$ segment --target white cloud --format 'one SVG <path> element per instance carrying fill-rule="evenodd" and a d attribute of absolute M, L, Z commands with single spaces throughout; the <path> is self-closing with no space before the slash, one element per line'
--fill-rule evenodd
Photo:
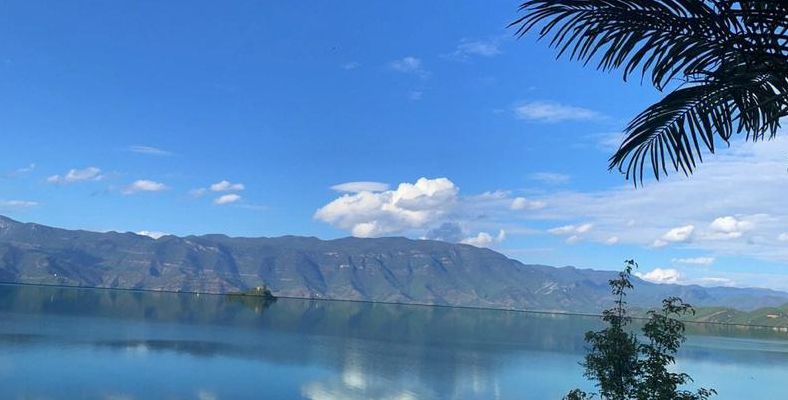
<path fill-rule="evenodd" d="M 523 197 L 517 197 L 512 200 L 510 206 L 510 210 L 537 210 L 545 207 L 546 206 L 545 202 L 541 201 L 532 201 L 527 199 Z"/>
<path fill-rule="evenodd" d="M 15 209 L 28 208 L 35 207 L 39 205 L 39 203 L 35 201 L 19 200 L 0 200 L 0 209 Z"/>
<path fill-rule="evenodd" d="M 408 97 L 410 100 L 415 101 L 421 100 L 423 96 L 423 91 L 415 90 L 410 92 L 409 91 Z"/>
<path fill-rule="evenodd" d="M 241 200 L 241 196 L 237 194 L 233 193 L 229 194 L 226 194 L 219 197 L 214 200 L 214 204 L 221 205 L 229 204 L 234 203 Z"/>
<path fill-rule="evenodd" d="M 656 268 L 651 271 L 646 273 L 635 272 L 634 275 L 644 280 L 655 283 L 662 284 L 700 285 L 710 287 L 729 286 L 737 286 L 735 280 L 725 277 L 696 276 L 698 277 L 687 276 L 679 270 L 671 268 Z"/>
<path fill-rule="evenodd" d="M 681 279 L 681 275 L 678 270 L 674 269 L 668 269 L 656 268 L 651 271 L 645 274 L 637 272 L 634 274 L 638 277 L 644 280 L 655 283 L 677 283 Z"/>
<path fill-rule="evenodd" d="M 340 67 L 345 70 L 353 70 L 358 68 L 362 65 L 360 63 L 353 61 L 345 63 Z"/>
<path fill-rule="evenodd" d="M 454 51 L 446 56 L 449 58 L 457 60 L 466 60 L 474 56 L 483 57 L 492 57 L 502 54 L 500 47 L 501 42 L 500 38 L 491 38 L 493 39 L 481 40 L 471 40 L 465 39 L 461 40 Z"/>
<path fill-rule="evenodd" d="M 691 258 L 676 258 L 672 259 L 672 262 L 680 264 L 698 265 L 709 266 L 715 262 L 715 257 L 693 257 Z"/>
<path fill-rule="evenodd" d="M 245 185 L 242 183 L 233 183 L 227 180 L 224 180 L 217 182 L 210 185 L 206 188 L 199 188 L 193 189 L 189 191 L 189 195 L 193 197 L 198 198 L 202 197 L 208 193 L 209 191 L 214 192 L 239 192 L 245 190 Z"/>
<path fill-rule="evenodd" d="M 440 207 L 427 213 L 428 217 L 416 220 L 405 219 L 388 198 L 393 190 L 362 196 L 350 195 L 339 198 L 316 213 L 315 217 L 338 228 L 373 235 L 403 234 L 415 237 L 430 237 L 427 233 L 446 223 L 455 223 L 458 229 L 451 235 L 442 234 L 436 237 L 455 242 L 475 236 L 480 232 L 495 232 L 503 228 L 510 235 L 547 233 L 542 226 L 555 227 L 551 232 L 571 242 L 580 240 L 593 243 L 649 247 L 671 246 L 718 259 L 730 256 L 750 258 L 772 262 L 788 262 L 788 211 L 785 207 L 785 200 L 788 196 L 788 175 L 785 171 L 785 156 L 788 152 L 788 137 L 753 144 L 735 142 L 731 149 L 721 149 L 720 154 L 708 157 L 692 177 L 673 176 L 637 189 L 622 181 L 620 186 L 594 191 L 573 191 L 565 188 L 533 192 L 521 200 L 510 192 L 501 190 L 461 196 L 458 191 Z M 723 240 L 716 238 L 724 230 L 743 233 L 740 237 Z M 726 216 L 736 219 L 735 229 L 725 228 Z M 590 224 L 594 227 L 581 234 L 575 231 L 579 225 Z M 737 282 L 761 282 L 749 277 L 736 278 Z"/>
<path fill-rule="evenodd" d="M 214 192 L 224 192 L 241 191 L 245 190 L 244 184 L 240 183 L 232 183 L 226 180 L 221 181 L 210 185 L 209 189 Z"/>
<path fill-rule="evenodd" d="M 689 240 L 695 230 L 695 226 L 691 225 L 684 225 L 686 226 L 677 227 L 669 230 L 653 243 L 653 247 L 663 247 L 671 243 L 685 242 L 685 241 Z"/>
<path fill-rule="evenodd" d="M 576 232 L 579 233 L 584 233 L 588 232 L 593 228 L 593 224 L 587 223 L 585 224 L 583 224 L 577 227 Z"/>
<path fill-rule="evenodd" d="M 553 102 L 541 101 L 535 101 L 516 106 L 514 110 L 515 116 L 519 119 L 530 121 L 552 123 L 567 121 L 585 121 L 603 118 L 601 114 L 592 110 L 580 107 L 565 105 Z"/>
<path fill-rule="evenodd" d="M 352 194 L 345 194 L 317 210 L 314 217 L 342 229 L 350 230 L 355 237 L 375 237 L 416 228 L 424 228 L 431 224 L 436 223 L 451 210 L 457 201 L 459 189 L 447 178 L 428 179 L 420 177 L 415 184 L 401 183 L 396 189 L 376 193 L 364 191 Z"/>
<path fill-rule="evenodd" d="M 566 243 L 569 244 L 575 244 L 581 241 L 582 239 L 583 238 L 579 235 L 571 235 L 566 239 Z"/>
<path fill-rule="evenodd" d="M 154 239 L 158 239 L 169 234 L 164 232 L 154 231 L 142 230 L 144 231 L 139 231 L 134 233 L 140 236 L 146 236 Z"/>
<path fill-rule="evenodd" d="M 47 182 L 55 184 L 67 184 L 85 181 L 95 181 L 103 179 L 104 177 L 101 173 L 101 169 L 94 167 L 88 167 L 84 169 L 72 169 L 63 175 L 54 175 L 47 178 Z"/>
<path fill-rule="evenodd" d="M 576 228 L 575 225 L 567 225 L 563 226 L 554 228 L 548 230 L 549 233 L 555 235 L 566 235 L 574 232 Z"/>
<path fill-rule="evenodd" d="M 659 248 L 667 246 L 669 244 L 668 242 L 661 239 L 655 239 L 651 246 L 655 248 Z"/>
<path fill-rule="evenodd" d="M 461 243 L 472 245 L 478 247 L 488 247 L 495 243 L 500 243 L 504 241 L 506 237 L 506 232 L 501 229 L 496 237 L 494 237 L 490 234 L 486 232 L 479 232 L 476 236 L 467 238 L 462 240 Z"/>
<path fill-rule="evenodd" d="M 564 235 L 580 233 L 579 234 L 590 232 L 593 228 L 593 224 L 589 223 L 585 223 L 580 225 L 567 225 L 550 229 L 547 231 L 551 234 L 556 235 Z"/>
<path fill-rule="evenodd" d="M 785 156 L 788 152 L 788 137 L 784 134 L 774 140 L 751 143 L 734 141 L 730 149 L 721 148 L 716 155 L 707 157 L 690 178 L 674 174 L 658 182 L 651 182 L 638 189 L 624 182 L 618 187 L 594 191 L 559 190 L 533 198 L 545 202 L 547 207 L 519 217 L 535 220 L 560 221 L 583 219 L 594 224 L 594 230 L 586 236 L 588 240 L 602 243 L 611 236 L 619 236 L 621 244 L 648 246 L 664 246 L 670 243 L 660 237 L 673 228 L 691 225 L 695 227 L 689 240 L 674 243 L 682 248 L 701 251 L 718 258 L 724 256 L 750 257 L 766 261 L 788 262 L 788 246 L 778 240 L 782 233 L 788 234 L 788 210 L 785 206 L 785 200 L 788 196 L 788 176 L 785 165 Z M 732 216 L 737 222 L 732 234 L 718 231 L 725 226 L 726 216 Z M 716 224 L 712 222 L 719 218 L 725 218 Z M 729 237 L 726 241 L 719 237 Z"/>
<path fill-rule="evenodd" d="M 27 166 L 19 168 L 11 172 L 4 174 L 8 178 L 16 178 L 27 174 L 35 170 L 36 169 L 36 165 L 35 163 L 31 163 L 27 165 Z"/>
<path fill-rule="evenodd" d="M 732 279 L 719 277 L 700 277 L 700 278 L 689 280 L 684 280 L 679 283 L 686 284 L 695 284 L 703 286 L 724 286 L 728 287 L 731 286 L 735 286 L 736 282 Z"/>
<path fill-rule="evenodd" d="M 357 181 L 353 182 L 347 182 L 331 186 L 331 189 L 338 192 L 351 193 L 355 193 L 367 191 L 368 192 L 380 192 L 385 191 L 389 189 L 389 185 L 385 183 L 380 182 L 368 181 Z"/>
<path fill-rule="evenodd" d="M 128 151 L 135 153 L 147 155 L 158 156 L 169 156 L 173 154 L 169 151 L 155 147 L 138 145 L 128 146 Z"/>
<path fill-rule="evenodd" d="M 590 232 L 593 228 L 593 224 L 589 223 L 586 223 L 578 225 L 567 225 L 550 229 L 549 228 L 548 233 L 558 236 L 568 236 L 565 243 L 572 244 L 576 244 L 584 239 L 584 234 Z"/>
<path fill-rule="evenodd" d="M 544 183 L 553 185 L 557 185 L 569 183 L 571 179 L 569 175 L 557 173 L 547 172 L 540 172 L 536 173 L 530 174 L 530 179 L 538 181 Z"/>
<path fill-rule="evenodd" d="M 399 72 L 403 73 L 416 75 L 425 79 L 429 74 L 423 67 L 422 61 L 418 58 L 411 56 L 406 57 L 393 61 L 389 64 L 392 69 Z"/>
<path fill-rule="evenodd" d="M 740 220 L 732 216 L 718 217 L 711 223 L 709 227 L 711 231 L 708 236 L 711 239 L 720 240 L 735 239 L 740 237 L 747 231 L 753 229 L 754 225 L 753 221 Z"/>
<path fill-rule="evenodd" d="M 140 192 L 158 192 L 163 191 L 169 189 L 165 184 L 157 182 L 150 180 L 142 180 L 138 180 L 127 186 L 123 190 L 123 194 L 129 195 Z"/>

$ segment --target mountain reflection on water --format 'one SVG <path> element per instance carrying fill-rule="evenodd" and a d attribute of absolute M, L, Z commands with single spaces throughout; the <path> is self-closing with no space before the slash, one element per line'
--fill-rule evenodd
<path fill-rule="evenodd" d="M 267 304 L 263 299 L 205 295 L 0 285 L 0 398 L 193 398 L 197 399 L 244 398 L 265 392 L 264 398 L 345 399 L 419 399 L 558 398 L 570 387 L 583 384 L 579 364 L 585 348 L 583 332 L 601 326 L 598 318 L 551 314 L 533 314 L 520 312 L 287 299 Z M 690 325 L 691 337 L 679 361 L 749 370 L 786 368 L 788 349 L 778 333 L 708 325 Z M 98 376 L 68 367 L 75 365 L 92 365 Z M 145 385 L 127 385 L 126 380 L 141 381 Z"/>

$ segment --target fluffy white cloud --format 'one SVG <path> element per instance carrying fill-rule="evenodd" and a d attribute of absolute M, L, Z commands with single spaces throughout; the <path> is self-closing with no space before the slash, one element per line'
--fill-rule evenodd
<path fill-rule="evenodd" d="M 424 78 L 428 76 L 428 72 L 424 69 L 422 61 L 418 58 L 411 56 L 407 56 L 401 59 L 395 60 L 390 63 L 390 67 L 394 70 L 403 73 L 416 75 Z"/>
<path fill-rule="evenodd" d="M 476 236 L 467 238 L 462 240 L 461 243 L 472 245 L 478 247 L 488 247 L 495 243 L 500 243 L 504 241 L 506 237 L 506 234 L 504 230 L 500 230 L 497 236 L 495 238 L 490 234 L 486 232 L 479 232 Z"/>
<path fill-rule="evenodd" d="M 694 257 L 690 258 L 675 258 L 671 260 L 675 263 L 682 264 L 699 265 L 708 266 L 714 263 L 716 259 L 713 257 Z"/>
<path fill-rule="evenodd" d="M 396 190 L 389 190 L 375 193 L 366 191 L 352 194 L 345 194 L 317 210 L 314 217 L 342 229 L 350 230 L 355 237 L 375 237 L 416 228 L 424 228 L 437 222 L 453 208 L 458 199 L 459 189 L 447 178 L 428 179 L 420 177 L 415 184 L 401 183 Z"/>
<path fill-rule="evenodd" d="M 226 180 L 221 181 L 210 185 L 209 189 L 214 192 L 242 191 L 246 189 L 243 183 L 232 183 Z"/>
<path fill-rule="evenodd" d="M 233 193 L 229 194 L 226 194 L 219 197 L 214 200 L 214 204 L 220 205 L 224 205 L 234 203 L 240 201 L 242 197 L 240 195 Z"/>
<path fill-rule="evenodd" d="M 370 192 L 380 192 L 384 191 L 389 190 L 389 185 L 385 183 L 369 181 L 358 181 L 354 182 L 348 182 L 335 185 L 330 187 L 331 189 L 338 192 L 351 193 L 355 193 L 367 191 Z"/>
<path fill-rule="evenodd" d="M 165 184 L 150 180 L 146 180 L 138 180 L 127 186 L 123 190 L 123 194 L 129 195 L 140 192 L 158 192 L 163 191 L 169 189 Z"/>
<path fill-rule="evenodd" d="M 514 110 L 515 116 L 519 119 L 530 121 L 553 123 L 567 121 L 584 121 L 602 118 L 601 114 L 592 110 L 580 107 L 565 105 L 553 102 L 541 101 L 535 101 L 526 103 L 516 106 Z"/>
<path fill-rule="evenodd" d="M 510 210 L 537 210 L 545 207 L 546 206 L 545 202 L 541 201 L 532 201 L 527 199 L 523 197 L 517 197 L 512 200 L 510 206 Z"/>
<path fill-rule="evenodd" d="M 681 279 L 681 275 L 677 269 L 670 269 L 656 268 L 651 271 L 646 273 L 642 273 L 636 272 L 635 275 L 644 280 L 649 281 L 655 283 L 676 283 Z"/>
<path fill-rule="evenodd" d="M 711 232 L 709 233 L 708 238 L 718 240 L 723 240 L 740 238 L 745 232 L 753 229 L 754 225 L 753 221 L 741 220 L 731 216 L 730 216 L 716 218 L 709 226 Z"/>
<path fill-rule="evenodd" d="M 431 212 L 417 222 L 404 218 L 388 199 L 393 190 L 363 196 L 351 194 L 339 198 L 316 213 L 315 217 L 339 228 L 373 235 L 400 234 L 431 238 L 430 233 L 444 223 L 456 223 L 456 231 L 450 235 L 442 233 L 434 238 L 456 242 L 475 236 L 480 232 L 495 232 L 504 228 L 509 235 L 545 233 L 549 231 L 531 225 L 554 227 L 549 233 L 562 236 L 571 243 L 580 240 L 601 244 L 633 245 L 647 247 L 672 245 L 682 249 L 705 253 L 705 256 L 717 258 L 728 256 L 747 257 L 773 262 L 788 262 L 788 214 L 784 199 L 788 197 L 788 175 L 785 171 L 785 156 L 788 152 L 788 137 L 756 143 L 734 143 L 731 149 L 721 149 L 719 154 L 707 158 L 692 177 L 687 178 L 677 175 L 637 188 L 623 182 L 620 186 L 602 190 L 584 192 L 561 189 L 534 192 L 521 199 L 506 191 L 496 191 L 473 195 L 454 195 L 439 212 Z M 590 224 L 593 228 L 581 233 L 575 231 L 579 225 Z M 735 279 L 741 282 L 756 282 L 753 276 Z M 739 237 L 719 240 L 720 233 Z M 729 232 L 744 232 L 740 236 Z"/>
<path fill-rule="evenodd" d="M 88 167 L 84 169 L 71 169 L 63 175 L 54 175 L 47 178 L 47 182 L 57 184 L 66 184 L 84 181 L 95 181 L 100 180 L 104 177 L 101 173 L 101 169 L 94 167 Z"/>

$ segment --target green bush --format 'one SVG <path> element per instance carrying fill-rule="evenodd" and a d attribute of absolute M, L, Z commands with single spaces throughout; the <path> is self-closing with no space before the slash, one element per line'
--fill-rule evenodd
<path fill-rule="evenodd" d="M 694 392 L 680 388 L 693 380 L 687 373 L 671 372 L 670 367 L 675 364 L 675 356 L 685 339 L 685 324 L 678 318 L 694 313 L 693 307 L 676 297 L 664 299 L 660 310 L 648 311 L 647 320 L 642 329 L 642 340 L 629 328 L 632 320 L 628 313 L 626 298 L 627 292 L 633 288 L 631 281 L 632 270 L 638 266 L 633 260 L 627 260 L 623 271 L 619 273 L 617 278 L 608 281 L 615 299 L 613 307 L 604 311 L 601 316 L 607 327 L 599 331 L 590 331 L 586 333 L 585 339 L 589 346 L 589 351 L 582 364 L 585 368 L 584 376 L 595 383 L 598 393 L 589 394 L 579 389 L 574 389 L 565 396 L 563 400 L 578 400 L 599 398 L 605 400 L 705 400 L 716 394 L 716 390 L 701 388 Z"/>

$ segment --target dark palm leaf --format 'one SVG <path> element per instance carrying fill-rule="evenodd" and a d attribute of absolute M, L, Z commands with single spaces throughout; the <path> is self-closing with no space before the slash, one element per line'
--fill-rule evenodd
<path fill-rule="evenodd" d="M 597 69 L 606 70 L 622 69 L 625 80 L 636 71 L 643 78 L 647 77 L 658 90 L 676 86 L 665 98 L 645 110 L 628 125 L 625 140 L 610 160 L 610 168 L 618 168 L 636 183 L 642 181 L 648 164 L 656 179 L 668 173 L 668 167 L 689 175 L 702 160 L 702 148 L 714 153 L 716 140 L 728 141 L 734 133 L 745 132 L 748 139 L 755 140 L 774 137 L 779 127 L 779 119 L 788 114 L 788 0 L 740 1 L 722 0 L 532 0 L 521 4 L 522 16 L 512 23 L 520 36 L 538 28 L 538 35 L 549 40 L 558 53 L 587 64 L 595 61 Z"/>

